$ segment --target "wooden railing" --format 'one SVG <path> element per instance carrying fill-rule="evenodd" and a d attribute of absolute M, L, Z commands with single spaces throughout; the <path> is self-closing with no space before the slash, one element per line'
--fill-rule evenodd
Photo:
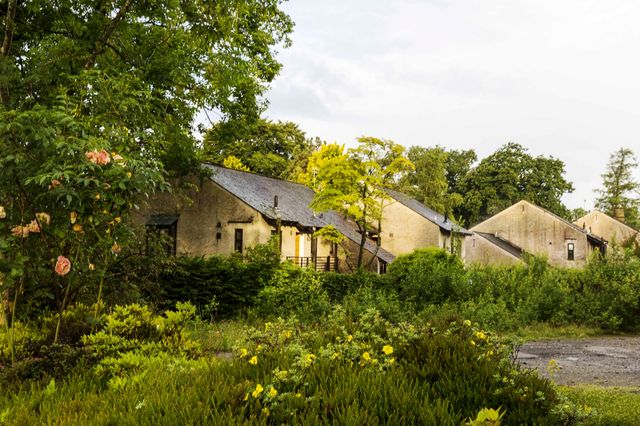
<path fill-rule="evenodd" d="M 326 272 L 333 271 L 337 272 L 339 264 L 337 257 L 330 256 L 322 257 L 305 257 L 287 256 L 286 260 L 291 262 L 300 267 L 305 268 L 312 268 L 318 271 L 322 271 Z"/>

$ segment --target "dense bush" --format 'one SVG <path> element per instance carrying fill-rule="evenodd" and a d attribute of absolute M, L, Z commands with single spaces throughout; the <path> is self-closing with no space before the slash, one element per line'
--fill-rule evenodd
<path fill-rule="evenodd" d="M 272 243 L 251 249 L 246 256 L 236 255 L 228 257 L 214 256 L 206 259 L 201 257 L 178 257 L 165 265 L 159 277 L 160 294 L 148 296 L 162 308 L 171 308 L 178 302 L 189 301 L 196 306 L 202 316 L 224 318 L 232 316 L 251 306 L 259 292 L 273 277 L 279 266 L 278 255 Z"/>
<path fill-rule="evenodd" d="M 0 394 L 0 420 L 9 424 L 67 423 L 136 424 L 140 423 L 185 424 L 197 423 L 232 424 L 427 424 L 460 425 L 487 407 L 500 410 L 503 424 L 561 424 L 563 420 L 558 397 L 548 381 L 522 371 L 510 362 L 510 346 L 493 335 L 461 320 L 419 326 L 402 323 L 393 325 L 372 309 L 355 318 L 339 307 L 318 324 L 302 324 L 295 320 L 269 322 L 246 331 L 246 341 L 238 345 L 231 363 L 203 356 L 193 360 L 166 352 L 150 353 L 145 347 L 158 341 L 154 337 L 142 344 L 137 351 L 124 350 L 116 356 L 105 355 L 97 368 L 57 381 L 52 380 L 20 392 Z M 110 334 L 114 337 L 138 335 L 138 324 L 132 328 L 121 323 L 134 324 L 137 317 L 144 335 L 147 323 L 158 319 L 148 317 L 141 307 L 123 307 Z"/>
<path fill-rule="evenodd" d="M 439 304 L 449 301 L 463 300 L 467 295 L 467 289 L 464 266 L 460 258 L 440 249 L 429 248 L 416 251 L 410 254 L 399 256 L 389 267 L 389 285 L 396 291 L 401 299 L 418 305 Z"/>

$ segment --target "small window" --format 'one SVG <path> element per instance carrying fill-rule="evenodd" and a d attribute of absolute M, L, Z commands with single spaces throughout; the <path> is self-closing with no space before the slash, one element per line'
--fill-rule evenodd
<path fill-rule="evenodd" d="M 178 217 L 170 215 L 153 215 L 149 223 L 147 223 L 146 227 L 148 231 L 156 235 L 157 240 L 160 244 L 161 249 L 168 255 L 175 256 L 177 247 L 177 225 Z M 147 253 L 152 254 L 157 248 L 152 246 L 152 239 L 147 239 Z"/>
<path fill-rule="evenodd" d="M 575 246 L 574 243 L 568 243 L 567 246 L 567 259 L 571 261 L 575 260 L 574 259 L 574 250 Z"/>
<path fill-rule="evenodd" d="M 241 253 L 243 252 L 243 229 L 235 229 L 234 248 L 235 251 Z"/>

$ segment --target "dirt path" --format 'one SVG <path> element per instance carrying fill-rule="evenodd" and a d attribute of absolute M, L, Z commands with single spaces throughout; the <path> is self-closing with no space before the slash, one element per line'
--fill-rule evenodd
<path fill-rule="evenodd" d="M 602 337 L 573 340 L 555 340 L 530 342 L 521 346 L 517 359 L 520 364 L 529 368 L 537 368 L 544 377 L 552 377 L 556 383 L 565 385 L 586 384 L 605 386 L 627 386 L 640 387 L 640 336 L 626 336 L 624 337 Z M 549 371 L 549 363 L 552 359 L 556 361 L 559 368 L 552 375 Z"/>

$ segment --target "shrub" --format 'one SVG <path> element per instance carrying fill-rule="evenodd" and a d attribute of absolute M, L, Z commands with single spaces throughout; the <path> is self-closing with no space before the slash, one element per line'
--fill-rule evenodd
<path fill-rule="evenodd" d="M 314 271 L 306 269 L 302 269 L 284 264 L 265 288 L 261 290 L 258 296 L 254 312 L 258 315 L 264 317 L 271 317 L 280 316 L 284 317 L 295 316 L 304 321 L 314 321 L 328 313 L 330 309 L 330 303 L 328 294 L 323 288 L 320 281 L 320 275 Z"/>
<path fill-rule="evenodd" d="M 449 301 L 463 300 L 467 295 L 464 266 L 460 258 L 445 251 L 445 250 L 429 248 L 418 250 L 410 254 L 399 256 L 394 262 L 389 265 L 389 286 L 397 291 L 401 300 L 412 302 L 419 306 L 423 306 L 432 303 L 439 304 Z"/>

